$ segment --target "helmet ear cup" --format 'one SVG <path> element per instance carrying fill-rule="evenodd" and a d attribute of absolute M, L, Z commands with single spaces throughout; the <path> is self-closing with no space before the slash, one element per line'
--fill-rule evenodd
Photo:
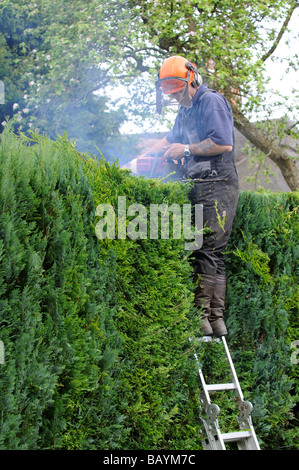
<path fill-rule="evenodd" d="M 199 87 L 202 83 L 202 78 L 197 69 L 192 63 L 188 62 L 185 63 L 187 69 L 194 72 L 193 80 L 192 81 L 191 85 L 194 87 Z"/>
<path fill-rule="evenodd" d="M 203 81 L 201 76 L 198 71 L 197 71 L 194 76 L 194 78 L 193 82 L 195 87 L 199 87 L 201 86 Z"/>

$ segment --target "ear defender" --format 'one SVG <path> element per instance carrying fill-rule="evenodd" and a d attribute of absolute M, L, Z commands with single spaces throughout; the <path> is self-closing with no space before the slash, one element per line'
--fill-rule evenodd
<path fill-rule="evenodd" d="M 187 69 L 194 72 L 194 76 L 193 80 L 191 84 L 194 87 L 199 87 L 202 83 L 202 78 L 197 69 L 191 62 L 186 62 L 185 66 L 186 66 Z"/>

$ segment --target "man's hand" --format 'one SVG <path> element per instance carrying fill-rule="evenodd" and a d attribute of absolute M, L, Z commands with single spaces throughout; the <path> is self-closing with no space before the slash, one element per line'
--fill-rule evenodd
<path fill-rule="evenodd" d="M 185 145 L 180 143 L 174 143 L 169 146 L 168 145 L 166 151 L 164 154 L 164 158 L 170 158 L 174 160 L 179 160 L 184 157 L 184 153 Z"/>

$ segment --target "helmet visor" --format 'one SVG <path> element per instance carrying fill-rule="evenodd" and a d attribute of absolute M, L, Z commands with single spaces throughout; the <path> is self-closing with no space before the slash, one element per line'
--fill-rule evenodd
<path fill-rule="evenodd" d="M 189 93 L 188 84 L 186 83 L 183 89 L 180 90 L 171 94 L 171 97 L 175 99 L 179 104 L 181 106 L 183 106 L 187 108 L 191 108 L 192 106 L 192 102 Z"/>
<path fill-rule="evenodd" d="M 156 82 L 156 105 L 158 114 L 161 114 L 162 110 L 162 107 L 171 106 L 177 103 L 181 106 L 188 108 L 192 107 L 192 102 L 189 95 L 188 84 L 188 79 L 184 79 L 179 77 L 167 77 L 162 79 L 158 79 Z"/>
<path fill-rule="evenodd" d="M 183 89 L 185 85 L 185 80 L 173 77 L 169 78 L 166 78 L 161 80 L 161 87 L 164 94 L 172 94 L 179 91 Z"/>

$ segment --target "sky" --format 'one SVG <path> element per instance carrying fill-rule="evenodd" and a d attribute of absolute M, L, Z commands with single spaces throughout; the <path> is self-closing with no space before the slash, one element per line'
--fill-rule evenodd
<path fill-rule="evenodd" d="M 288 96 L 288 103 L 289 105 L 297 103 L 299 107 L 299 71 L 287 70 L 287 60 L 282 62 L 281 61 L 282 59 L 286 59 L 290 56 L 299 55 L 299 31 L 298 27 L 299 21 L 299 8 L 293 14 L 289 26 L 290 33 L 286 33 L 284 34 L 280 43 L 275 52 L 276 61 L 274 62 L 269 58 L 266 62 L 266 75 L 270 77 L 270 81 L 267 87 L 268 91 L 275 90 L 282 91 L 284 95 Z M 125 134 L 144 133 L 144 128 L 137 126 L 132 122 L 125 122 L 121 128 L 121 133 Z M 147 132 L 167 131 L 167 124 L 159 124 L 157 118 L 157 124 L 153 126 L 149 125 Z M 278 118 L 285 114 L 286 110 L 285 108 L 275 110 L 271 115 L 272 118 Z M 274 97 L 269 92 L 267 101 L 270 105 L 273 101 Z M 266 117 L 261 113 L 256 116 L 256 120 Z M 295 115 L 295 118 L 299 120 L 299 110 Z M 294 93 L 294 89 L 297 89 L 297 93 Z M 285 43 L 289 40 L 289 44 Z M 122 89 L 122 93 L 126 92 Z"/>
<path fill-rule="evenodd" d="M 270 57 L 266 62 L 266 70 L 267 74 L 271 79 L 268 88 L 275 90 L 280 90 L 289 97 L 289 103 L 293 103 L 299 105 L 299 72 L 292 70 L 288 71 L 285 63 L 280 63 L 279 61 L 273 62 Z M 294 12 L 289 25 L 290 33 L 285 33 L 274 54 L 280 59 L 287 58 L 295 54 L 299 55 L 299 31 L 298 27 L 299 21 L 299 8 Z M 284 109 L 275 113 L 273 117 L 280 117 L 282 116 Z M 298 110 L 297 112 L 297 119 L 299 120 Z M 292 92 L 297 88 L 297 93 Z M 289 40 L 289 44 L 285 43 Z"/>

